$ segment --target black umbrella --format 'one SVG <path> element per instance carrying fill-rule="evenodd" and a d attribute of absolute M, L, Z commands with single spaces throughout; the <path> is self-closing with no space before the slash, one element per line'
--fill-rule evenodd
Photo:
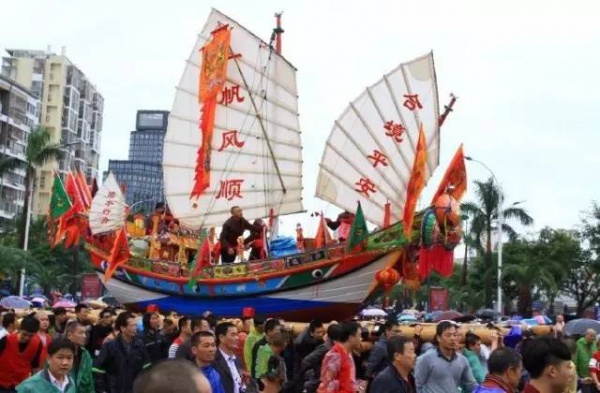
<path fill-rule="evenodd" d="M 567 336 L 580 335 L 584 335 L 587 330 L 590 329 L 595 330 L 596 334 L 600 334 L 600 321 L 595 320 L 591 319 L 577 319 L 570 321 L 564 325 L 563 333 Z"/>
<path fill-rule="evenodd" d="M 481 309 L 476 312 L 476 316 L 481 319 L 486 320 L 494 320 L 501 315 L 500 314 L 500 313 L 494 310 L 490 309 Z"/>

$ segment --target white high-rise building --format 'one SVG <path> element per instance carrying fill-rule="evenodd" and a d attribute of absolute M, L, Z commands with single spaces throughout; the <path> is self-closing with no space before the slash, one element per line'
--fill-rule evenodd
<path fill-rule="evenodd" d="M 64 47 L 60 55 L 53 53 L 48 47 L 48 51 L 11 49 L 6 51 L 9 56 L 3 57 L 1 74 L 28 89 L 41 101 L 41 110 L 39 114 L 39 124 L 52 134 L 52 142 L 63 145 L 63 157 L 58 163 L 50 162 L 37 172 L 33 204 L 33 214 L 45 215 L 48 210 L 52 187 L 53 171 L 58 170 L 62 175 L 73 169 L 82 170 L 88 180 L 98 177 L 104 101 L 102 96 L 81 70 L 74 65 L 66 56 Z"/>

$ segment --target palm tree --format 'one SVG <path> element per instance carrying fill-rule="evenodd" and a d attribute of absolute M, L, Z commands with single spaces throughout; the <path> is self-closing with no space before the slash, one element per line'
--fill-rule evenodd
<path fill-rule="evenodd" d="M 477 197 L 477 202 L 464 202 L 461 206 L 463 213 L 469 216 L 469 220 L 471 227 L 470 233 L 474 234 L 477 243 L 481 245 L 481 240 L 485 239 L 486 243 L 484 251 L 484 259 L 486 268 L 486 272 L 484 276 L 485 288 L 485 303 L 487 307 L 492 307 L 492 291 L 493 287 L 492 278 L 493 263 L 492 258 L 492 236 L 493 232 L 498 230 L 498 223 L 499 203 L 501 199 L 501 192 L 498 185 L 493 180 L 493 178 L 489 178 L 486 182 L 475 181 L 475 193 Z M 505 220 L 515 219 L 519 220 L 521 224 L 527 226 L 532 224 L 533 220 L 524 209 L 515 206 L 515 202 L 507 208 L 503 210 Z M 509 225 L 505 221 L 502 226 L 501 231 L 508 235 L 510 240 L 514 240 L 518 237 L 516 231 Z"/>
<path fill-rule="evenodd" d="M 49 162 L 59 159 L 61 153 L 60 149 L 61 145 L 52 143 L 50 132 L 42 127 L 38 127 L 31 132 L 28 139 L 28 144 L 25 153 L 25 160 L 13 157 L 7 157 L 0 160 L 0 177 L 9 171 L 22 168 L 25 172 L 25 207 L 23 210 L 18 231 L 19 246 L 23 249 L 25 241 L 25 226 L 26 220 L 29 214 L 29 200 L 30 196 L 33 191 L 36 177 L 36 170 Z"/>

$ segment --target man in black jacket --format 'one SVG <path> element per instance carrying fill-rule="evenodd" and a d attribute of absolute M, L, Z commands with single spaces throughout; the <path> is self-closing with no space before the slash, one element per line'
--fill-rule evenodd
<path fill-rule="evenodd" d="M 416 361 L 416 356 L 414 342 L 406 337 L 400 336 L 396 336 L 389 339 L 387 351 L 390 364 L 374 379 L 369 388 L 370 393 L 411 393 L 416 391 L 415 381 L 412 374 Z"/>
<path fill-rule="evenodd" d="M 231 217 L 223 224 L 219 239 L 221 244 L 221 259 L 222 263 L 233 263 L 237 255 L 237 242 L 239 237 L 243 235 L 245 230 L 249 230 L 251 232 L 257 232 L 262 231 L 262 227 L 259 225 L 253 225 L 243 217 L 242 209 L 238 206 L 231 207 Z"/>
<path fill-rule="evenodd" d="M 135 379 L 141 371 L 151 365 L 149 356 L 145 346 L 142 340 L 136 337 L 136 321 L 134 315 L 127 312 L 123 312 L 116 318 L 115 327 L 120 333 L 115 340 L 110 341 L 103 345 L 98 356 L 94 361 L 93 368 L 96 390 L 97 392 L 116 393 L 128 393 L 132 391 L 133 384 Z"/>
<path fill-rule="evenodd" d="M 398 323 L 392 320 L 388 320 L 383 326 L 383 332 L 380 337 L 380 338 L 371 351 L 367 362 L 366 371 L 367 377 L 371 380 L 375 378 L 377 374 L 387 367 L 390 363 L 390 359 L 388 356 L 388 350 L 387 346 L 390 339 L 395 336 L 402 334 Z"/>
<path fill-rule="evenodd" d="M 300 373 L 300 377 L 304 382 L 304 390 L 308 393 L 315 393 L 320 383 L 321 367 L 323 359 L 327 353 L 332 347 L 335 342 L 339 341 L 342 331 L 341 326 L 337 324 L 330 324 L 327 330 L 327 340 L 302 360 Z"/>
<path fill-rule="evenodd" d="M 143 331 L 140 337 L 143 341 L 152 363 L 167 359 L 169 346 L 166 339 L 160 331 L 160 318 L 158 314 L 149 312 L 144 314 L 142 322 L 143 322 Z"/>

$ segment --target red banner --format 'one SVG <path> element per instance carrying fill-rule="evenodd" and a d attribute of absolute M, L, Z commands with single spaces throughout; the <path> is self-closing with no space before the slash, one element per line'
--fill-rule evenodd
<path fill-rule="evenodd" d="M 449 292 L 447 288 L 437 287 L 431 287 L 429 291 L 429 312 L 438 311 L 444 311 L 449 309 Z"/>
<path fill-rule="evenodd" d="M 201 138 L 202 142 L 198 152 L 196 167 L 195 182 L 190 197 L 199 197 L 210 185 L 211 144 L 213 135 L 218 93 L 222 90 L 227 78 L 227 65 L 230 55 L 230 44 L 231 34 L 228 25 L 223 25 L 212 32 L 212 39 L 202 50 L 202 64 L 199 77 L 199 89 L 198 100 L 202 107 L 200 122 Z"/>
<path fill-rule="evenodd" d="M 101 296 L 102 292 L 102 285 L 101 281 L 97 275 L 98 274 L 85 274 L 82 278 L 81 287 L 81 291 L 83 299 L 92 298 L 97 298 Z"/>
<path fill-rule="evenodd" d="M 467 189 L 467 178 L 465 162 L 463 150 L 463 146 L 461 145 L 455 154 L 447 170 L 446 171 L 437 191 L 432 200 L 432 204 L 449 189 L 451 195 L 459 202 Z"/>
<path fill-rule="evenodd" d="M 403 216 L 404 231 L 407 238 L 410 240 L 412 236 L 412 225 L 414 218 L 414 214 L 419 197 L 425 185 L 426 180 L 427 162 L 427 148 L 425 136 L 422 125 L 421 126 L 413 165 L 409 182 L 407 188 L 407 196 Z"/>

